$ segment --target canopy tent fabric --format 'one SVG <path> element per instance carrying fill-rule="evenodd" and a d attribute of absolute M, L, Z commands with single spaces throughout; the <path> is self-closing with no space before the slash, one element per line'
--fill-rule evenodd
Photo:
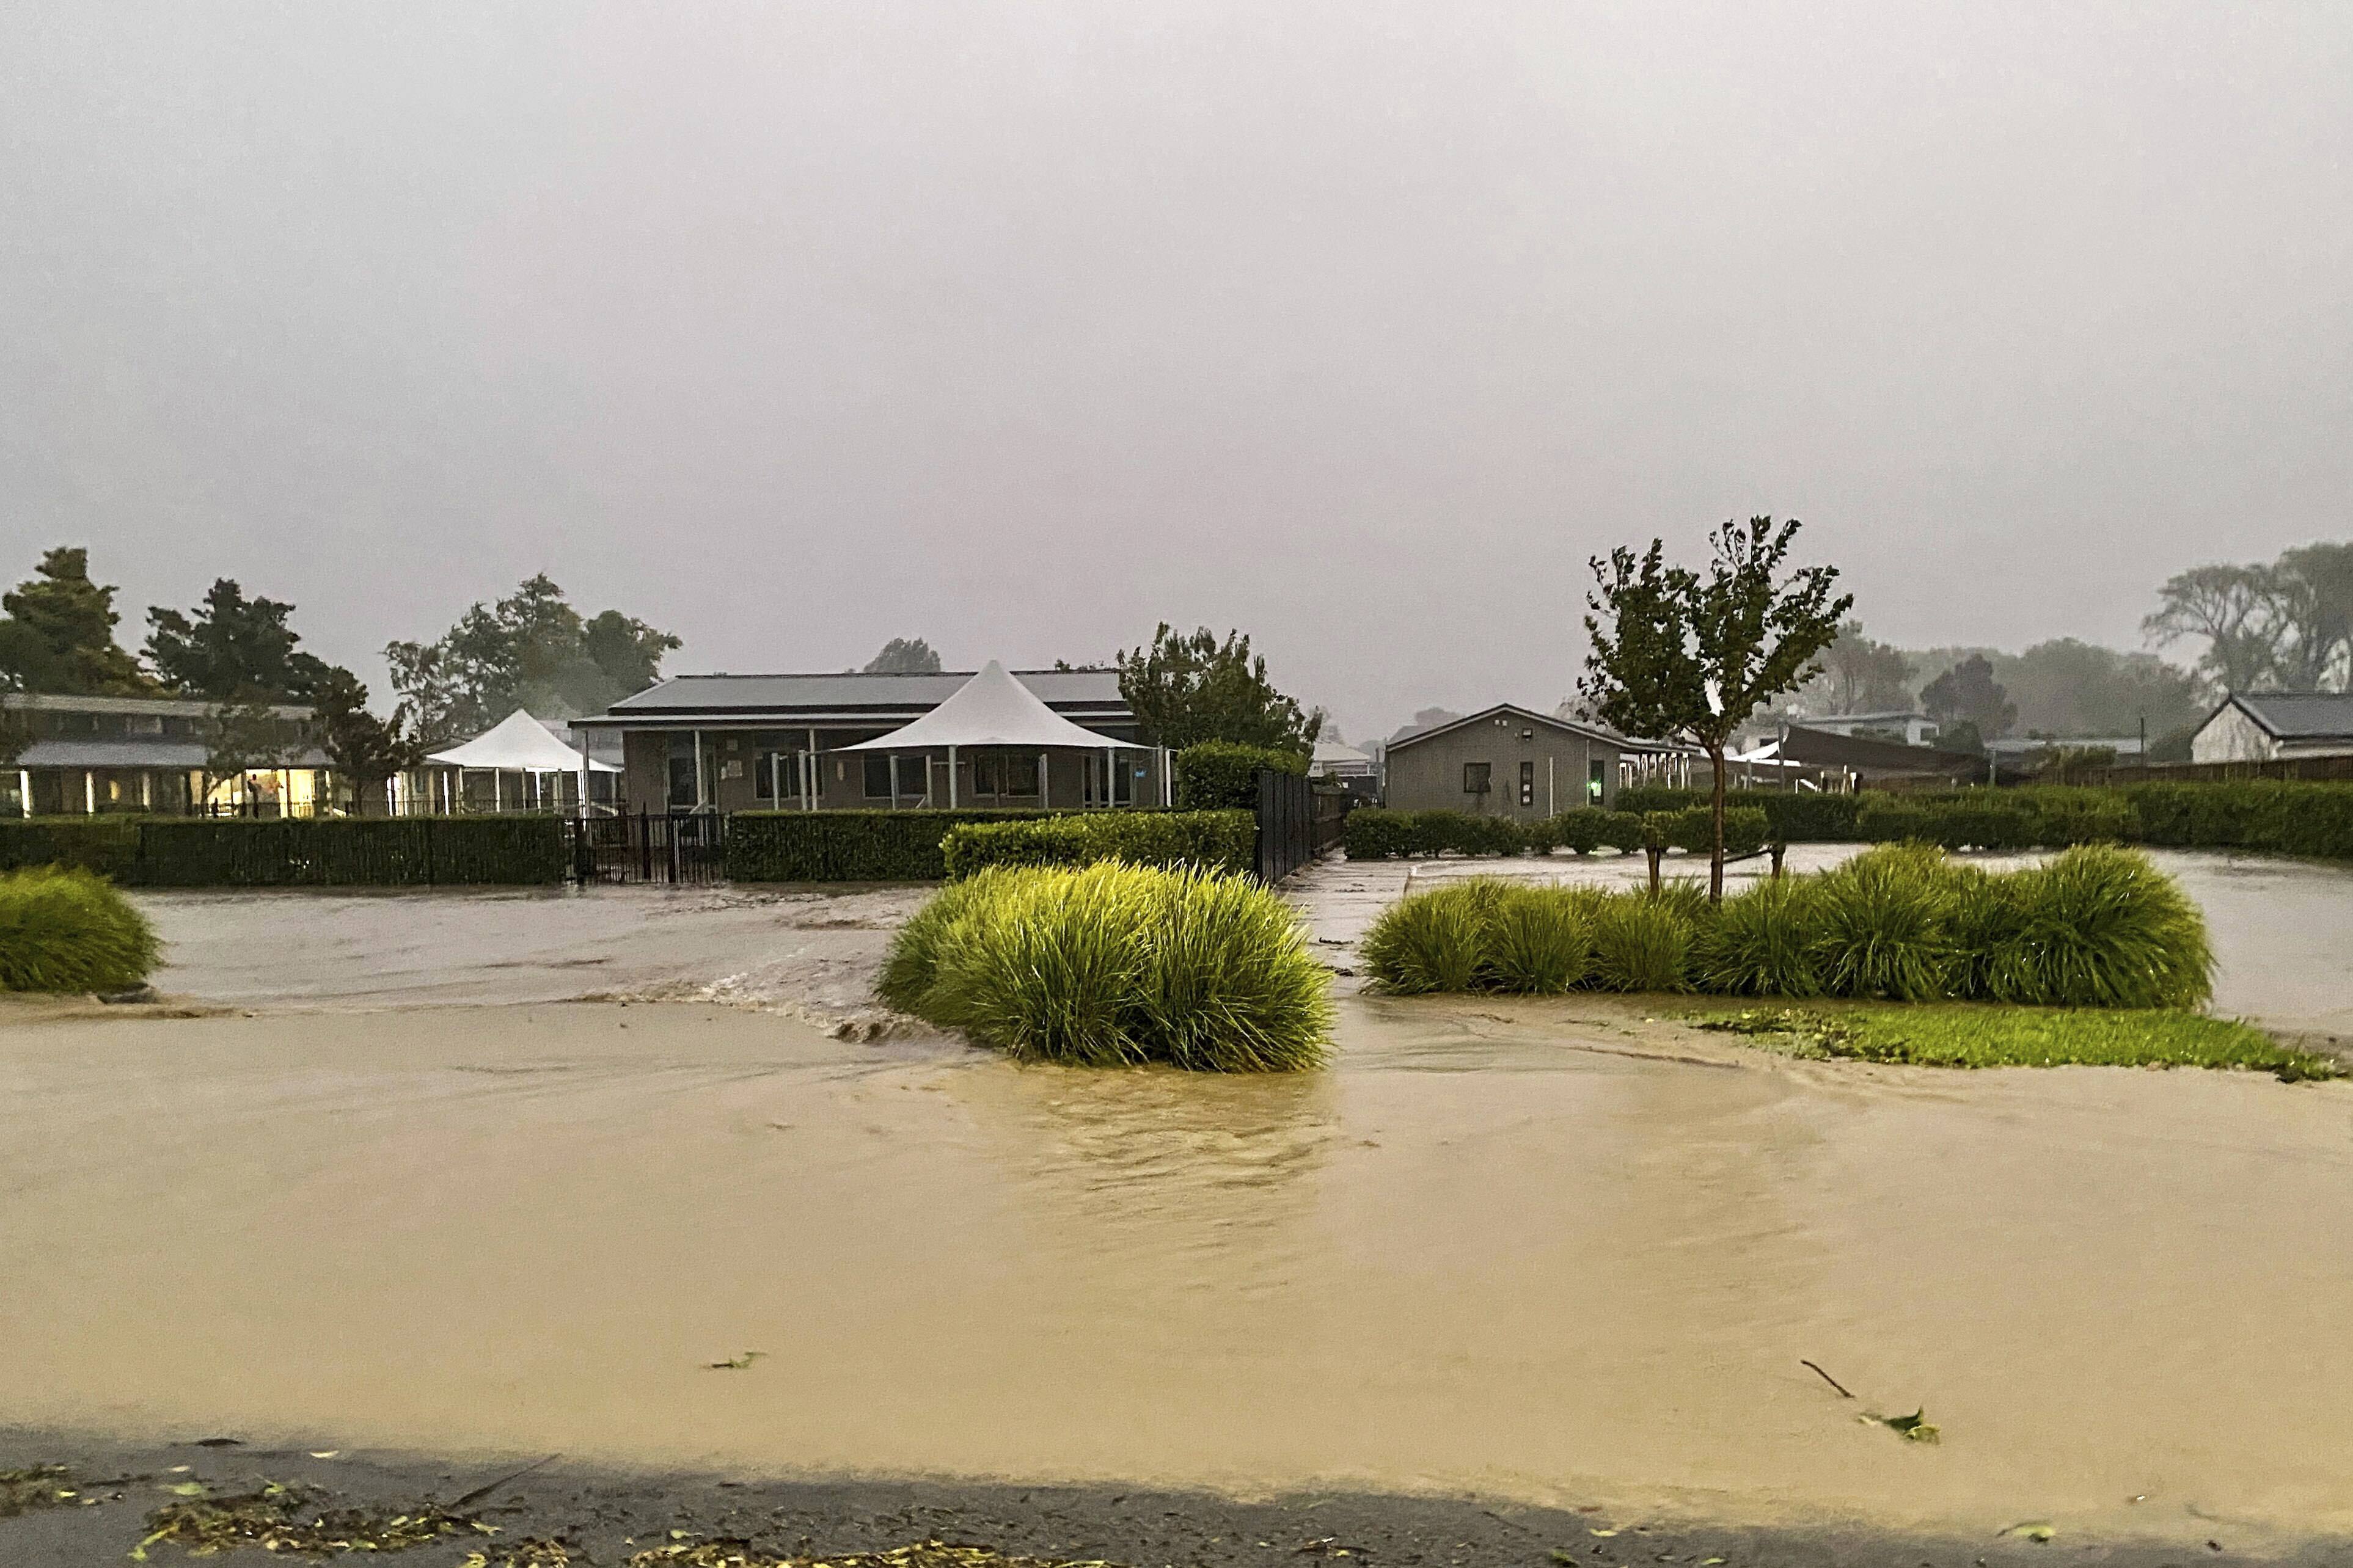
<path fill-rule="evenodd" d="M 1009 674 L 1000 662 L 993 659 L 932 711 L 883 737 L 839 749 L 854 752 L 899 752 L 965 747 L 1003 747 L 1027 751 L 1055 749 L 1150 751 L 1154 748 L 1093 732 L 1064 719 Z"/>
<path fill-rule="evenodd" d="M 622 772 L 616 764 L 585 757 L 564 745 L 525 710 L 519 709 L 501 722 L 470 742 L 443 752 L 429 754 L 426 761 L 432 764 L 483 771 L 547 773 Z"/>

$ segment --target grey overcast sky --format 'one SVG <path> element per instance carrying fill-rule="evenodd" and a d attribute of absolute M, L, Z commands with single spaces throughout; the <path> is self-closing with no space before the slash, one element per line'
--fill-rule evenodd
<path fill-rule="evenodd" d="M 1352 739 L 1394 728 L 1418 706 L 1557 701 L 1575 679 L 1588 556 L 1658 532 L 1690 550 L 1711 522 L 1759 510 L 1804 518 L 1810 552 L 1841 566 L 1873 633 L 1914 645 L 2082 637 L 2125 647 L 2171 572 L 2353 531 L 2353 5 L 1729 5 L 1032 4 L 11 4 L 0 11 L 0 577 L 14 582 L 49 542 L 88 542 L 137 643 L 147 604 L 191 604 L 216 574 L 295 603 L 309 644 L 383 684 L 377 651 L 545 569 L 586 609 L 616 605 L 684 636 L 673 670 L 843 668 L 895 635 L 929 637 L 954 666 L 1101 659 L 1167 621 L 1250 629 L 1287 689 L 1333 708 Z"/>

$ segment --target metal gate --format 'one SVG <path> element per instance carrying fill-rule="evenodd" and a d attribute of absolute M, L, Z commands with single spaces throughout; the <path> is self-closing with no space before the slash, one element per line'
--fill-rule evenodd
<path fill-rule="evenodd" d="M 1317 786 L 1304 775 L 1262 770 L 1258 773 L 1257 865 L 1259 878 L 1270 887 L 1340 842 L 1351 800 L 1345 789 Z"/>
<path fill-rule="evenodd" d="M 583 886 L 638 882 L 702 885 L 724 880 L 726 817 L 712 812 L 640 812 L 568 820 L 575 876 Z"/>

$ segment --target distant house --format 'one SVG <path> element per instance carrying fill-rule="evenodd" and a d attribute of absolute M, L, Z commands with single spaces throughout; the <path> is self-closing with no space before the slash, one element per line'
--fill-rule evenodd
<path fill-rule="evenodd" d="M 206 775 L 209 723 L 217 706 L 202 700 L 11 694 L 0 699 L 9 727 L 26 738 L 12 765 L 0 768 L 0 814 L 25 816 L 127 813 L 184 814 L 202 810 L 228 815 L 311 815 L 329 794 L 329 760 L 310 737 L 311 710 L 285 705 L 269 710 L 280 754 L 270 764 L 216 778 Z"/>
<path fill-rule="evenodd" d="M 1937 721 L 1923 712 L 1903 710 L 1803 718 L 1803 727 L 1815 732 L 1848 736 L 1862 734 L 1867 739 L 1890 739 L 1913 747 L 1926 745 L 1936 739 L 1941 730 Z"/>
<path fill-rule="evenodd" d="M 2192 736 L 2190 759 L 2197 763 L 2273 761 L 2353 754 L 2353 693 L 2233 692 L 2227 697 Z"/>
<path fill-rule="evenodd" d="M 717 811 L 943 808 L 953 799 L 961 806 L 1066 809 L 1165 805 L 1163 758 L 1159 752 L 963 748 L 952 781 L 944 748 L 859 751 L 848 749 L 886 736 L 931 713 L 976 678 L 964 673 L 803 673 L 676 676 L 614 704 L 606 713 L 571 721 L 574 735 L 617 736 L 622 764 L 621 798 L 625 809 Z M 1056 715 L 1114 742 L 1134 742 L 1138 728 L 1112 670 L 1021 670 L 1010 677 Z"/>
<path fill-rule="evenodd" d="M 1616 800 L 1624 741 L 1603 729 L 1504 703 L 1482 711 L 1390 740 L 1386 750 L 1386 804 L 1394 810 L 1449 809 L 1535 821 L 1580 805 L 1609 805 Z"/>
<path fill-rule="evenodd" d="M 1372 757 L 1362 751 L 1337 742 L 1319 741 L 1314 742 L 1309 771 L 1310 776 L 1340 779 L 1373 777 L 1376 771 Z"/>

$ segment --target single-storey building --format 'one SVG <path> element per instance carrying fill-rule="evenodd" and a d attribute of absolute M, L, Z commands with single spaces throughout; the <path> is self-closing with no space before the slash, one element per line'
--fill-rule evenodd
<path fill-rule="evenodd" d="M 217 705 L 200 700 L 11 693 L 0 699 L 0 717 L 16 756 L 0 769 L 0 814 L 21 816 L 123 813 L 185 814 L 199 809 L 227 815 L 310 815 L 327 793 L 329 760 L 310 737 L 311 710 L 286 705 L 269 710 L 280 755 L 271 764 L 223 777 L 207 777 L 208 728 Z"/>
<path fill-rule="evenodd" d="M 1897 741 L 1908 746 L 1926 746 L 1939 737 L 1940 724 L 1927 714 L 1907 710 L 1806 717 L 1802 726 L 1819 733 Z"/>
<path fill-rule="evenodd" d="M 1581 805 L 1612 805 L 1620 787 L 1620 762 L 1627 742 L 1598 727 L 1508 704 L 1504 704 L 1392 740 L 1386 749 L 1385 802 L 1392 810 L 1449 809 L 1534 821 Z"/>
<path fill-rule="evenodd" d="M 2229 694 L 2191 737 L 2191 761 L 2198 763 L 2279 761 L 2301 758 L 2353 755 L 2353 693 L 2235 692 Z"/>
<path fill-rule="evenodd" d="M 952 797 L 964 807 L 1067 808 L 1167 805 L 1167 758 L 1157 750 L 959 748 L 952 787 L 946 747 L 860 752 L 848 749 L 884 737 L 929 714 L 976 677 L 965 672 L 677 676 L 614 704 L 606 713 L 572 721 L 575 733 L 617 733 L 621 743 L 620 806 L 628 812 L 945 808 Z M 1009 675 L 1053 713 L 1105 739 L 1133 746 L 1141 737 L 1113 670 L 1012 670 Z"/>

